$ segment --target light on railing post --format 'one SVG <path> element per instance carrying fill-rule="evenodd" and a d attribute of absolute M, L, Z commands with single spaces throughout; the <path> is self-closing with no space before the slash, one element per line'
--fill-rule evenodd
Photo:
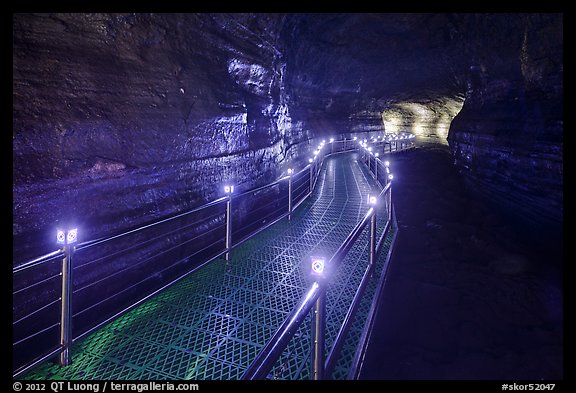
<path fill-rule="evenodd" d="M 225 243 L 226 249 L 225 260 L 229 262 L 231 257 L 232 239 L 232 194 L 234 191 L 234 185 L 226 185 L 224 188 L 225 193 L 227 194 L 226 215 L 226 245 Z"/>
<path fill-rule="evenodd" d="M 289 167 L 288 172 L 288 177 L 289 175 L 288 182 L 288 220 L 291 221 L 292 205 L 292 179 L 293 169 Z"/>
<path fill-rule="evenodd" d="M 390 169 L 389 167 L 390 163 L 389 161 L 385 161 L 384 163 L 386 174 L 385 178 L 384 179 L 384 185 L 388 184 L 388 176 L 390 173 Z"/>
<path fill-rule="evenodd" d="M 77 241 L 78 230 L 75 228 L 67 231 L 61 230 L 57 230 L 57 244 L 63 245 L 64 256 L 61 269 L 62 276 L 61 309 L 60 336 L 60 343 L 62 350 L 60 354 L 59 361 L 60 365 L 67 366 L 71 364 L 71 356 L 70 349 L 72 342 L 72 283 L 72 265 L 73 255 L 75 251 L 75 244 Z"/>

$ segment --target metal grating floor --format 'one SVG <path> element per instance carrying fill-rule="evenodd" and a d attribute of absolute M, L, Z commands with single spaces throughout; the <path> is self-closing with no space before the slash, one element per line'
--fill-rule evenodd
<path fill-rule="evenodd" d="M 75 344 L 72 349 L 72 365 L 63 367 L 51 362 L 45 362 L 25 375 L 22 379 L 196 379 L 200 380 L 239 379 L 312 282 L 308 275 L 308 262 L 311 255 L 331 256 L 367 211 L 367 195 L 377 190 L 372 179 L 363 166 L 356 162 L 356 153 L 326 157 L 313 195 L 293 215 L 292 222 L 282 220 L 233 250 L 231 262 L 216 260 Z M 366 230 L 342 264 L 334 282 L 327 292 L 327 347 L 332 344 L 367 264 L 368 258 L 368 236 Z M 305 379 L 309 378 L 310 338 L 310 317 L 302 326 L 268 377 L 272 379 Z M 376 287 L 376 279 L 372 279 L 332 377 L 336 379 L 346 379 Z M 379 277 L 389 244 L 385 244 L 377 265 L 375 277 Z M 378 216 L 378 231 L 383 231 L 386 214 L 383 210 Z"/>

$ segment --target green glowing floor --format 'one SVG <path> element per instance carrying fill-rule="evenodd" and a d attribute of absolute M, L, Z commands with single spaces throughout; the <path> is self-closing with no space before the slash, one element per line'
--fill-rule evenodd
<path fill-rule="evenodd" d="M 375 188 L 372 179 L 356 161 L 353 153 L 326 159 L 313 196 L 299 207 L 291 222 L 283 220 L 233 250 L 231 261 L 217 260 L 198 270 L 176 284 L 77 343 L 72 348 L 72 365 L 64 368 L 53 362 L 46 362 L 25 375 L 22 379 L 193 379 L 198 380 L 239 379 L 312 282 L 308 277 L 309 257 L 313 255 L 332 255 L 367 210 L 366 195 Z M 364 233 L 342 264 L 327 294 L 326 345 L 330 349 L 367 264 L 368 237 Z M 310 323 L 309 319 L 300 329 L 268 377 L 272 379 L 305 379 L 309 378 L 310 338 Z M 389 238 L 378 262 L 376 272 L 361 306 L 332 377 L 336 379 L 346 378 L 360 337 L 389 245 Z M 386 213 L 379 214 L 379 231 L 383 229 Z"/>

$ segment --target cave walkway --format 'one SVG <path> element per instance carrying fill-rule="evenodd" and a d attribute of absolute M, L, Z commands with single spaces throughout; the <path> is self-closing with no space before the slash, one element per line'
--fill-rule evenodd
<path fill-rule="evenodd" d="M 131 380 L 192 379 L 196 380 L 239 379 L 299 300 L 313 281 L 309 276 L 310 257 L 320 255 L 331 257 L 368 210 L 367 194 L 380 191 L 364 165 L 357 161 L 358 153 L 342 153 L 325 158 L 314 192 L 293 214 L 292 221 L 282 220 L 232 250 L 230 262 L 218 259 L 204 266 L 147 301 L 74 344 L 72 348 L 72 364 L 64 367 L 52 362 L 45 362 L 26 374 L 22 379 L 98 379 Z M 365 231 L 344 259 L 327 291 L 326 304 L 326 348 L 330 349 L 368 263 L 369 234 Z M 310 374 L 311 320 L 310 314 L 267 377 L 271 379 L 308 379 Z M 376 264 L 376 273 L 370 281 L 332 376 L 335 380 L 346 378 L 358 345 L 386 258 L 391 241 L 386 241 Z M 388 217 L 383 208 L 377 215 L 379 237 Z"/>

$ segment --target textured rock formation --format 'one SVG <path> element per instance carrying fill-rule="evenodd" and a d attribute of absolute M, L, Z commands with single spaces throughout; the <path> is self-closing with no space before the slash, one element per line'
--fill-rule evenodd
<path fill-rule="evenodd" d="M 542 226 L 554 228 L 556 237 L 561 229 L 563 208 L 563 82 L 562 15 L 506 15 L 470 16 L 462 21 L 461 31 L 473 35 L 483 32 L 483 39 L 469 49 L 472 62 L 469 71 L 469 81 L 464 106 L 451 125 L 449 139 L 455 163 L 471 187 L 492 201 L 499 207 L 533 226 L 533 232 L 544 233 Z"/>
<path fill-rule="evenodd" d="M 233 181 L 245 189 L 272 181 L 309 149 L 308 139 L 341 133 L 384 130 L 382 111 L 405 100 L 416 101 L 440 114 L 445 112 L 444 103 L 462 99 L 461 81 L 446 63 L 454 49 L 449 36 L 450 17 L 445 15 L 308 14 L 48 14 L 14 15 L 13 87 L 14 243 L 17 261 L 52 250 L 47 234 L 56 226 L 73 223 L 82 227 L 81 240 L 95 238 L 179 212 L 220 195 L 223 182 Z"/>
<path fill-rule="evenodd" d="M 249 187 L 278 176 L 277 168 L 291 140 L 291 129 L 282 84 L 284 64 L 276 45 L 281 16 L 258 17 L 247 15 L 118 15 L 75 14 L 71 15 L 16 15 L 14 19 L 14 232 L 17 248 L 27 241 L 20 237 L 34 232 L 42 233 L 55 225 L 73 221 L 82 226 L 82 239 L 86 240 L 183 210 L 220 194 L 222 182 L 231 180 Z"/>
<path fill-rule="evenodd" d="M 453 119 L 460 111 L 464 102 L 464 97 L 441 97 L 432 101 L 420 102 L 409 102 L 405 101 L 391 105 L 383 111 L 382 118 L 386 131 L 394 133 L 401 131 L 407 131 L 411 132 L 421 140 L 427 140 L 445 144 L 447 143 L 447 138 L 450 125 Z"/>

